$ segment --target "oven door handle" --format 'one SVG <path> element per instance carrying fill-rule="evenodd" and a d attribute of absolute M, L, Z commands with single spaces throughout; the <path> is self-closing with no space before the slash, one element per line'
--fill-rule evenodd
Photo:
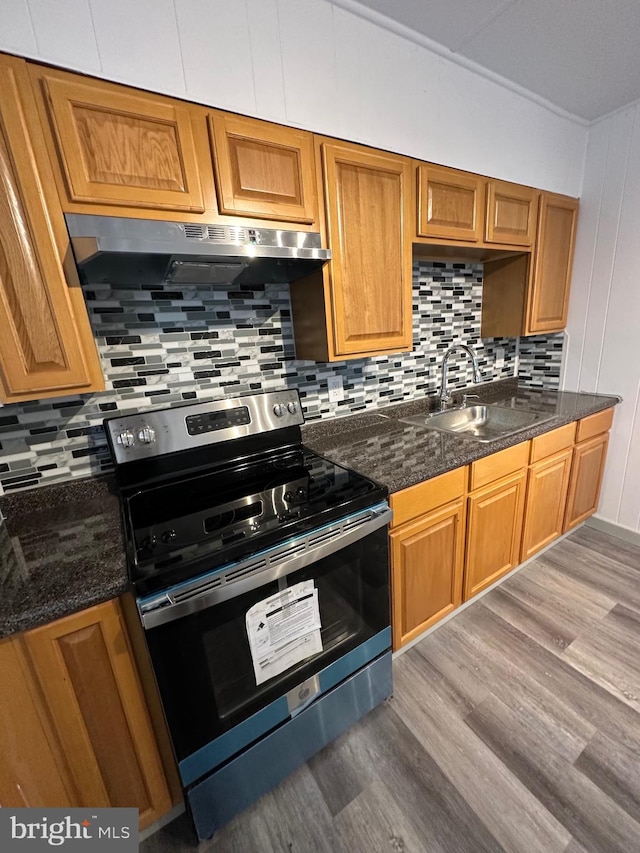
<path fill-rule="evenodd" d="M 138 601 L 138 608 L 143 626 L 147 629 L 187 616 L 243 594 L 282 578 L 340 550 L 390 523 L 393 511 L 384 503 L 330 524 L 325 527 L 289 541 L 271 551 L 254 556 L 243 562 L 203 577 L 194 582 Z"/>

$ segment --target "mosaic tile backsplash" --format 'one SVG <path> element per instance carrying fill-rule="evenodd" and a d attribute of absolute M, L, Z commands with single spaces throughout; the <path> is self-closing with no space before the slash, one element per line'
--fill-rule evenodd
<path fill-rule="evenodd" d="M 262 288 L 184 286 L 180 287 L 86 285 L 85 295 L 108 387 L 102 393 L 3 406 L 0 410 L 0 482 L 5 491 L 47 484 L 107 472 L 112 467 L 102 425 L 103 418 L 115 414 L 287 387 L 299 389 L 307 421 L 396 403 L 437 391 L 442 352 L 454 343 L 466 343 L 475 349 L 485 382 L 515 375 L 518 339 L 480 339 L 482 265 L 414 262 L 413 286 L 414 352 L 329 364 L 295 360 L 288 285 L 266 285 Z M 558 387 L 563 335 L 520 339 L 521 374 L 529 384 Z M 472 369 L 467 356 L 459 355 L 450 363 L 449 384 L 452 389 L 472 383 Z M 346 399 L 338 404 L 328 402 L 327 379 L 332 375 L 341 375 Z M 503 366 L 495 365 L 498 348 L 503 350 Z"/>

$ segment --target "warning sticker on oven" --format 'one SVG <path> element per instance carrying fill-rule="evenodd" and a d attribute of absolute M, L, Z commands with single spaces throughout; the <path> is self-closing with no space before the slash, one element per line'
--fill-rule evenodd
<path fill-rule="evenodd" d="M 321 628 L 317 591 L 311 579 L 287 588 L 252 606 L 246 614 L 246 627 L 256 680 L 258 685 L 279 674 L 308 657 L 322 651 Z"/>

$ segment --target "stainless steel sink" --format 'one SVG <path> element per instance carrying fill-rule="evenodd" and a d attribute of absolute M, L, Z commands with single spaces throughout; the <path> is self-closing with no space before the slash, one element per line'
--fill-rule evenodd
<path fill-rule="evenodd" d="M 504 407 L 497 405 L 486 404 L 469 406 L 426 415 L 418 415 L 400 419 L 402 422 L 442 432 L 455 434 L 482 442 L 488 442 L 509 436 L 552 419 L 554 415 Z"/>

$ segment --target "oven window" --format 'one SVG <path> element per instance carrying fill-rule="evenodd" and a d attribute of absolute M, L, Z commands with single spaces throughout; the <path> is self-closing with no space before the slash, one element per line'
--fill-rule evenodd
<path fill-rule="evenodd" d="M 288 576 L 280 584 L 273 582 L 236 598 L 147 631 L 147 639 L 177 757 L 181 760 L 374 635 L 389 625 L 388 529 L 381 528 L 355 543 Z M 320 620 L 321 651 L 297 663 L 261 684 L 257 684 L 247 633 L 246 620 L 247 610 L 282 589 L 299 584 L 310 580 L 317 591 Z"/>

